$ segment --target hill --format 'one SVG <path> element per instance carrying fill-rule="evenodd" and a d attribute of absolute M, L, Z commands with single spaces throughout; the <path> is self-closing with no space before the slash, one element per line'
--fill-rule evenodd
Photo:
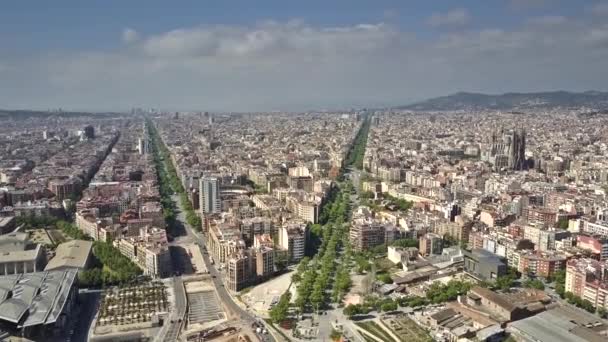
<path fill-rule="evenodd" d="M 423 111 L 475 110 L 483 109 L 506 110 L 549 109 L 558 107 L 567 108 L 574 108 L 587 107 L 599 109 L 608 109 L 608 92 L 590 91 L 579 93 L 563 91 L 555 91 L 553 92 L 521 93 L 509 93 L 494 95 L 476 93 L 460 92 L 452 95 L 434 98 L 409 105 L 396 107 L 396 109 Z"/>

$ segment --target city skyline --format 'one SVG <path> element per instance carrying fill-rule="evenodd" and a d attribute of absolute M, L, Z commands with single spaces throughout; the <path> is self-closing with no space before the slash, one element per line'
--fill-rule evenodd
<path fill-rule="evenodd" d="M 490 93 L 562 90 L 606 90 L 601 72 L 608 53 L 608 4 L 600 1 L 514 1 L 498 1 L 493 5 L 478 1 L 467 1 L 456 4 L 447 1 L 403 3 L 396 1 L 337 1 L 330 4 L 318 1 L 296 5 L 267 0 L 253 6 L 238 0 L 211 5 L 192 2 L 173 7 L 156 2 L 107 3 L 83 5 L 74 1 L 32 5 L 25 2 L 4 5 L 0 18 L 0 38 L 4 43 L 0 58 L 0 107 L 20 109 L 112 110 L 121 111 L 136 107 L 182 110 L 241 111 L 330 109 L 356 107 L 381 107 L 407 104 L 428 98 L 463 91 Z"/>

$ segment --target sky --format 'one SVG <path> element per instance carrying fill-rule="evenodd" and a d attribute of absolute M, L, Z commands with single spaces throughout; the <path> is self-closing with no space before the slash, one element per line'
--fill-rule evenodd
<path fill-rule="evenodd" d="M 338 109 L 401 105 L 461 91 L 490 93 L 562 90 L 608 90 L 608 0 L 419 0 L 240 0 L 157 1 L 121 0 L 92 1 L 68 0 L 43 1 L 21 0 L 3 2 L 0 6 L 0 108 L 120 111 L 138 107 L 165 110 L 249 111 Z"/>

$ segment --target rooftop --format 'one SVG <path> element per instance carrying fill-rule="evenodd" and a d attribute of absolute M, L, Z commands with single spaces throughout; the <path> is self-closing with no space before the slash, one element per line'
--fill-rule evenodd
<path fill-rule="evenodd" d="M 605 332 L 608 328 L 600 319 L 593 315 L 577 309 L 563 307 L 559 307 L 519 321 L 510 324 L 509 329 L 512 329 L 531 340 L 553 342 L 576 342 L 580 341 L 595 342 L 606 341 L 606 337 L 601 335 L 600 332 Z"/>
<path fill-rule="evenodd" d="M 12 222 L 16 219 L 13 217 L 0 217 L 0 227 L 2 227 L 6 226 Z"/>
<path fill-rule="evenodd" d="M 93 243 L 91 241 L 77 240 L 71 240 L 73 241 L 66 242 L 59 245 L 56 250 L 56 255 L 50 260 L 45 269 L 47 271 L 64 267 L 85 268 L 88 259 L 92 248 Z"/>
<path fill-rule="evenodd" d="M 19 274 L 0 277 L 0 321 L 7 321 L 23 327 L 54 323 L 59 317 L 68 298 L 70 290 L 74 284 L 76 277 L 76 270 L 70 269 L 61 271 L 49 271 L 26 274 Z"/>

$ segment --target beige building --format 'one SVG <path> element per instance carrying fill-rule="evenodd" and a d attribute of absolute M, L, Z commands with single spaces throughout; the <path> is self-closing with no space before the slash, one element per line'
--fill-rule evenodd
<path fill-rule="evenodd" d="M 594 306 L 608 308 L 608 263 L 599 261 L 592 259 L 572 259 L 567 262 L 565 285 L 565 291 L 570 292 L 582 298 L 591 302 Z"/>
<path fill-rule="evenodd" d="M 274 274 L 274 249 L 267 247 L 261 247 L 254 250 L 255 255 L 256 269 L 256 277 L 261 280 L 269 277 Z"/>
<path fill-rule="evenodd" d="M 157 227 L 145 227 L 140 230 L 139 236 L 135 237 L 129 237 L 122 239 L 118 239 L 114 241 L 114 245 L 120 252 L 138 265 L 144 272 L 144 274 L 154 278 L 165 277 L 169 275 L 171 271 L 171 259 L 165 230 Z"/>
<path fill-rule="evenodd" d="M 355 251 L 362 251 L 384 244 L 386 241 L 386 228 L 384 224 L 376 221 L 362 221 L 353 223 L 349 233 L 349 238 Z"/>
<path fill-rule="evenodd" d="M 79 240 L 72 240 L 58 245 L 55 251 L 55 256 L 47 263 L 45 270 L 54 270 L 68 268 L 75 268 L 82 270 L 87 268 L 91 259 L 93 243 L 91 241 Z"/>
<path fill-rule="evenodd" d="M 228 281 L 228 288 L 233 291 L 239 291 L 246 287 L 251 283 L 254 266 L 254 261 L 249 249 L 249 251 L 240 251 L 233 254 L 227 259 Z"/>
<path fill-rule="evenodd" d="M 77 211 L 76 218 L 76 225 L 82 232 L 95 240 L 108 242 L 116 238 L 118 231 L 117 227 L 111 223 L 108 219 L 98 219 L 93 210 L 86 210 Z"/>
<path fill-rule="evenodd" d="M 279 241 L 278 245 L 283 249 L 288 251 L 288 255 L 290 262 L 297 262 L 303 258 L 305 253 L 306 237 L 306 225 L 304 224 L 290 223 L 292 224 L 287 224 L 279 228 Z"/>
<path fill-rule="evenodd" d="M 36 272 L 43 271 L 46 264 L 46 254 L 42 245 L 31 243 L 28 239 L 28 234 L 20 231 L 0 236 L 0 275 L 5 275 Z"/>
<path fill-rule="evenodd" d="M 230 256 L 235 253 L 246 248 L 245 242 L 241 237 L 241 233 L 237 227 L 227 225 L 221 224 L 212 224 L 209 229 L 208 236 L 206 240 L 207 248 L 210 254 L 214 259 L 215 262 L 221 263 L 225 263 Z"/>

